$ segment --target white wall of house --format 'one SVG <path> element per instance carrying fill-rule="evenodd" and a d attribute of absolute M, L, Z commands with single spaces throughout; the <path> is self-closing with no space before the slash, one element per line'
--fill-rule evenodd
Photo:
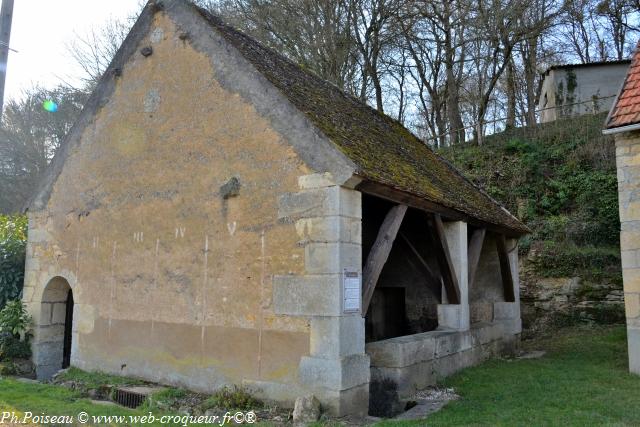
<path fill-rule="evenodd" d="M 607 64 L 581 65 L 575 66 L 566 66 L 550 69 L 545 73 L 539 98 L 538 107 L 541 123 L 553 121 L 565 115 L 573 115 L 590 114 L 608 111 L 611 107 L 615 98 L 625 78 L 629 66 L 629 62 L 614 62 Z M 570 105 L 570 104 L 582 103 L 578 105 Z"/>

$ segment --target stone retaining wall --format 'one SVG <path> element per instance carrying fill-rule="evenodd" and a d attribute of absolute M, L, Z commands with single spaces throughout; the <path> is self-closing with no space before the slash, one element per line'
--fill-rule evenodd
<path fill-rule="evenodd" d="M 409 399 L 419 390 L 435 384 L 439 380 L 467 367 L 475 365 L 493 356 L 513 353 L 518 346 L 521 327 L 520 319 L 516 318 L 515 303 L 495 303 L 493 322 L 475 323 L 467 330 L 440 329 L 433 331 L 368 343 L 365 350 L 371 359 L 371 382 L 391 380 L 397 387 L 397 394 L 400 399 Z"/>

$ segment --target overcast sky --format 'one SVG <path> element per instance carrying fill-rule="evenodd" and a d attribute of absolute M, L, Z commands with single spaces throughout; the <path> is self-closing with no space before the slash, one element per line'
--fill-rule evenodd
<path fill-rule="evenodd" d="M 64 79 L 68 81 L 79 74 L 66 49 L 66 44 L 78 34 L 84 34 L 92 28 L 98 28 L 111 17 L 127 17 L 138 9 L 139 0 L 15 0 L 11 39 L 11 48 L 18 50 L 18 54 L 10 50 L 6 86 L 6 99 L 20 96 L 22 91 L 36 84 L 40 84 L 50 87 Z"/>

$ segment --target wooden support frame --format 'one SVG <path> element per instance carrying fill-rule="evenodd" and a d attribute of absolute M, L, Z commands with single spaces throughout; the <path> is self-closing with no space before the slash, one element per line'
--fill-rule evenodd
<path fill-rule="evenodd" d="M 421 256 L 419 252 L 411 242 L 407 236 L 403 233 L 399 233 L 401 238 L 413 254 L 416 259 L 418 260 L 426 275 L 428 280 L 437 283 L 441 283 L 437 275 L 433 271 L 425 259 Z"/>
<path fill-rule="evenodd" d="M 451 220 L 459 220 L 464 221 L 470 225 L 486 228 L 489 231 L 504 234 L 509 237 L 517 238 L 532 231 L 520 223 L 520 227 L 512 228 L 498 225 L 483 221 L 455 210 L 451 209 L 404 191 L 386 185 L 364 180 L 355 188 L 365 194 L 369 194 L 398 204 L 405 204 L 410 207 L 414 208 L 426 213 L 432 213 L 441 215 Z"/>
<path fill-rule="evenodd" d="M 508 253 L 506 246 L 506 239 L 504 234 L 496 234 L 496 244 L 499 261 L 504 293 L 505 302 L 515 302 L 515 297 L 514 284 Z"/>
<path fill-rule="evenodd" d="M 368 310 L 378 279 L 387 260 L 396 237 L 408 208 L 407 205 L 396 205 L 389 210 L 381 226 L 375 241 L 370 251 L 363 269 L 362 304 L 362 315 L 365 316 Z"/>
<path fill-rule="evenodd" d="M 461 304 L 460 288 L 451 257 L 442 219 L 439 214 L 434 214 L 431 227 L 433 240 L 436 247 L 436 255 L 448 300 L 450 304 Z"/>
<path fill-rule="evenodd" d="M 468 285 L 470 289 L 473 284 L 478 266 L 486 232 L 486 228 L 479 228 L 472 233 L 468 248 Z"/>

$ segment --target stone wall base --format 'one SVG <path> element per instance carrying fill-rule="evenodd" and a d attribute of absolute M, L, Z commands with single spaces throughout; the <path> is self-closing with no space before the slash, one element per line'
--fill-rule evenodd
<path fill-rule="evenodd" d="M 264 402 L 277 404 L 279 406 L 285 408 L 294 408 L 295 398 L 309 394 L 314 394 L 322 404 L 322 409 L 333 416 L 340 416 L 347 414 L 361 417 L 366 416 L 368 412 L 369 392 L 369 382 L 344 390 L 338 391 L 319 387 L 312 390 L 307 389 L 297 385 L 265 381 L 244 380 L 243 384 L 253 395 Z"/>
<path fill-rule="evenodd" d="M 443 378 L 495 356 L 515 353 L 519 344 L 519 319 L 473 324 L 469 331 L 439 330 L 407 336 L 399 337 L 367 344 L 366 349 L 371 358 L 371 382 L 391 382 L 395 384 L 399 399 L 408 399 L 418 391 L 436 383 Z"/>
<path fill-rule="evenodd" d="M 288 384 L 268 381 L 250 380 L 244 380 L 242 384 L 251 394 L 263 402 L 276 404 L 281 407 L 291 409 L 294 407 L 295 399 L 306 394 L 303 388 L 294 384 Z"/>
<path fill-rule="evenodd" d="M 342 416 L 346 415 L 358 417 L 365 417 L 368 413 L 369 391 L 369 382 L 344 390 L 316 389 L 313 394 L 318 398 L 322 405 L 323 410 L 333 416 Z"/>

